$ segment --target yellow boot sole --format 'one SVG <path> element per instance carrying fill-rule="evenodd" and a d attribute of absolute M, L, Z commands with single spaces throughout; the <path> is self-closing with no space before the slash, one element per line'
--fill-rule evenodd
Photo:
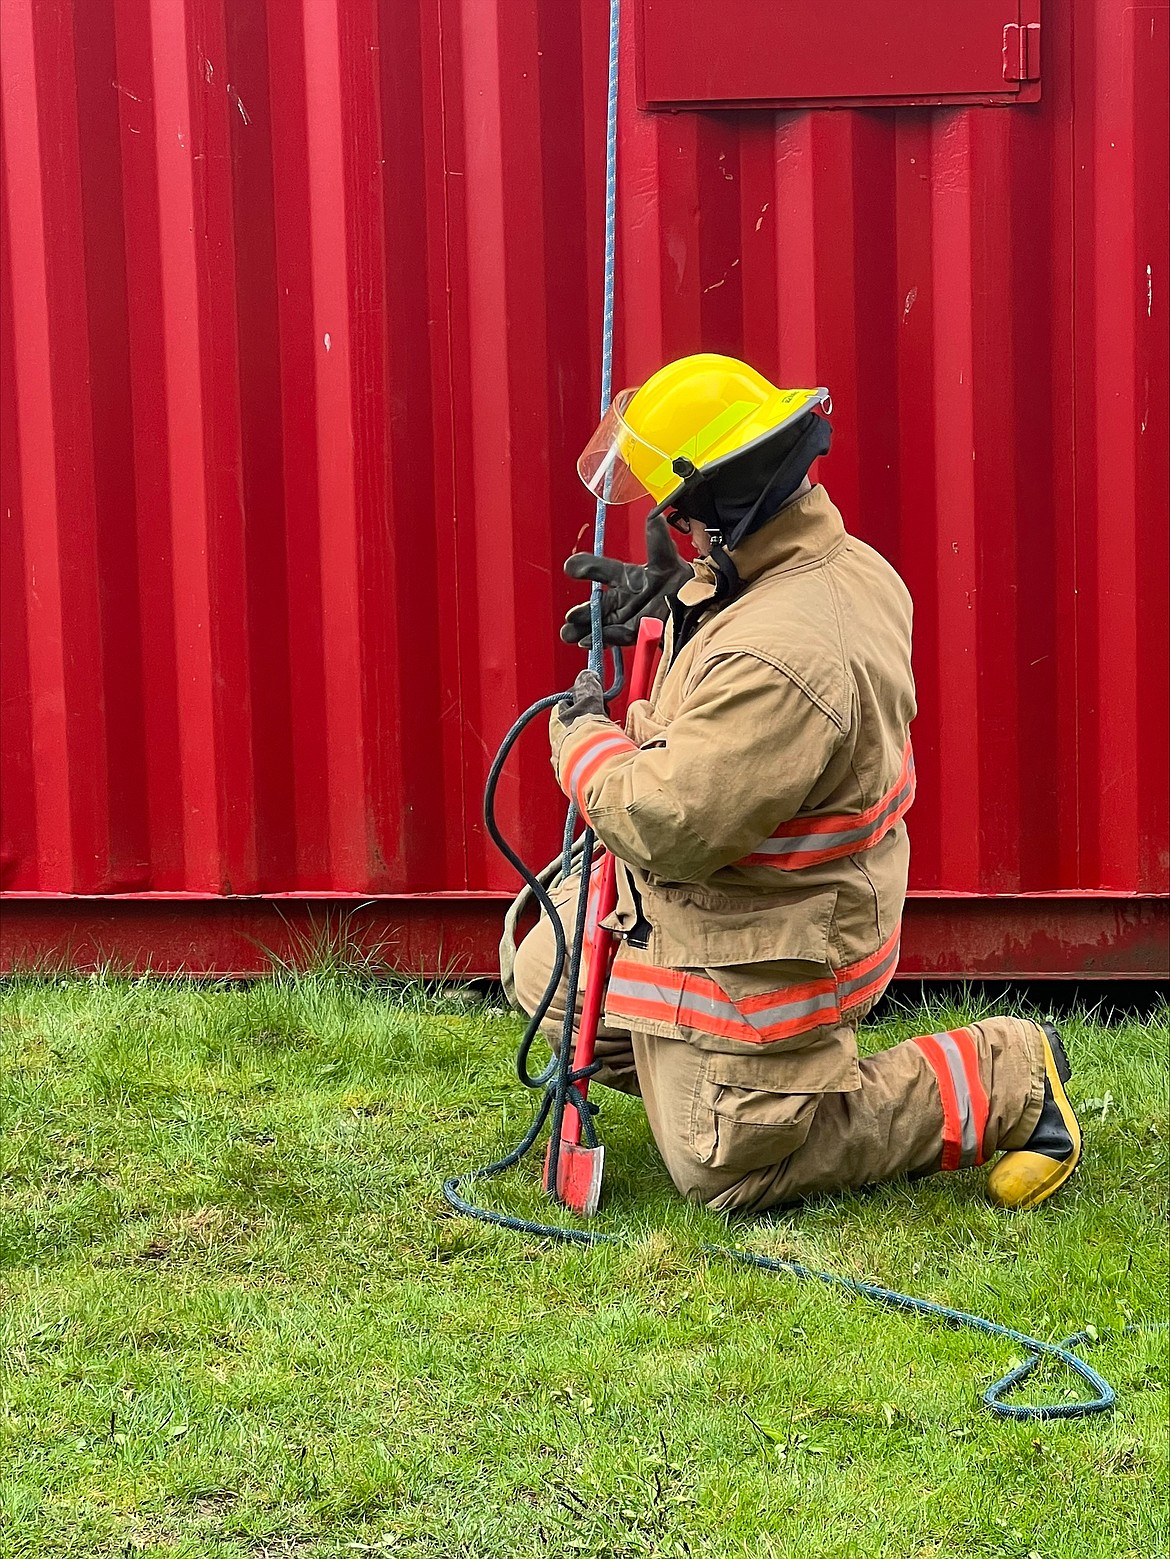
<path fill-rule="evenodd" d="M 992 1170 L 987 1181 L 988 1196 L 997 1204 L 1010 1210 L 1025 1210 L 1036 1206 L 1050 1197 L 1066 1183 L 1077 1168 L 1081 1156 L 1082 1136 L 1078 1121 L 1061 1079 L 1053 1050 L 1047 1035 L 1042 1032 L 1046 1077 L 1053 1097 L 1072 1143 L 1072 1150 L 1066 1158 L 1057 1160 L 1044 1154 L 1023 1149 L 1006 1152 Z"/>

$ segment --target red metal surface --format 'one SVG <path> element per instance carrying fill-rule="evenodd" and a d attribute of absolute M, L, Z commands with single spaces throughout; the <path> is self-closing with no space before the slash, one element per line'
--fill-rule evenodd
<path fill-rule="evenodd" d="M 364 898 L 306 894 L 249 898 L 170 896 L 80 899 L 74 896 L 8 897 L 0 914 L 0 968 L 44 973 L 68 969 L 91 972 L 107 968 L 229 978 L 262 975 L 278 963 L 304 965 L 340 959 L 430 976 L 489 977 L 498 973 L 497 951 L 507 895 L 458 893 Z M 1066 896 L 949 896 L 912 893 L 907 903 L 898 979 L 1170 979 L 1170 907 L 1164 897 Z"/>
<path fill-rule="evenodd" d="M 190 943 L 195 966 L 236 966 L 226 925 L 276 912 L 182 895 L 324 894 L 337 901 L 438 892 L 455 928 L 511 886 L 478 818 L 488 757 L 519 706 L 571 678 L 579 661 L 554 635 L 572 595 L 559 566 L 591 524 L 572 461 L 597 419 L 606 12 L 596 4 L 270 0 L 6 0 L 0 11 L 0 346 L 2 870 L 10 925 L 41 927 L 49 953 L 137 925 L 144 958 Z M 640 113 L 628 5 L 621 110 L 617 383 L 635 383 L 668 357 L 702 348 L 743 354 L 780 382 L 826 382 L 834 389 L 836 444 L 822 474 L 853 529 L 891 556 L 916 597 L 919 799 L 910 819 L 919 894 L 1042 895 L 1033 905 L 1053 970 L 1095 957 L 1082 930 L 1149 973 L 1152 951 L 1098 917 L 1104 904 L 1167 891 L 1167 247 L 1167 9 L 1078 0 L 1045 9 L 1043 102 L 1007 108 Z M 537 733 L 501 791 L 504 822 L 533 860 L 555 853 L 561 802 Z M 938 899 L 940 960 L 959 973 L 1038 960 L 1017 930 L 961 954 L 967 900 Z M 163 893 L 178 900 L 47 900 L 40 914 L 30 895 Z M 616 515 L 610 548 L 628 548 L 638 515 Z"/>
<path fill-rule="evenodd" d="M 410 975 L 468 977 L 498 974 L 498 944 L 507 895 L 458 893 L 364 898 L 305 894 L 258 897 L 170 895 L 80 898 L 76 896 L 5 897 L 0 915 L 0 970 L 40 973 L 70 970 L 85 973 L 106 969 L 229 978 L 269 974 L 275 965 L 302 967 L 340 961 L 391 968 Z"/>
<path fill-rule="evenodd" d="M 639 0 L 636 33 L 638 100 L 643 107 L 821 106 L 1033 101 L 1039 98 L 1039 0 L 878 0 L 822 0 L 812 9 L 805 0 Z M 1015 35 L 1011 59 L 1005 52 L 1009 27 Z"/>

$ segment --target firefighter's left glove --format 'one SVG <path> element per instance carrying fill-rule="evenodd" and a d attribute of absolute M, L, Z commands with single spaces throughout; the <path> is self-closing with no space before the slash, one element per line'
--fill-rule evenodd
<path fill-rule="evenodd" d="M 570 728 L 575 721 L 586 716 L 606 717 L 603 685 L 597 673 L 587 667 L 578 674 L 569 697 L 552 707 L 550 715 L 550 738 L 555 759 Z"/>
<path fill-rule="evenodd" d="M 680 558 L 665 519 L 660 514 L 646 522 L 646 565 L 625 564 L 606 556 L 583 552 L 574 554 L 565 562 L 564 571 L 572 579 L 602 583 L 602 640 L 605 645 L 630 646 L 637 642 L 640 621 L 647 616 L 666 621 L 669 611 L 669 602 L 681 586 L 694 577 L 694 570 Z M 591 604 L 587 601 L 571 608 L 559 633 L 563 641 L 592 648 Z"/>

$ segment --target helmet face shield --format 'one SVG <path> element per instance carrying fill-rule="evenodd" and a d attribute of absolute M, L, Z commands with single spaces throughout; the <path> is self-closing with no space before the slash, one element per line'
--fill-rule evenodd
<path fill-rule="evenodd" d="M 666 453 L 639 436 L 625 420 L 624 413 L 638 390 L 631 388 L 622 391 L 615 397 L 594 434 L 577 462 L 578 473 L 583 483 L 594 496 L 607 505 L 622 504 L 652 495 L 637 471 L 649 472 L 671 459 Z"/>

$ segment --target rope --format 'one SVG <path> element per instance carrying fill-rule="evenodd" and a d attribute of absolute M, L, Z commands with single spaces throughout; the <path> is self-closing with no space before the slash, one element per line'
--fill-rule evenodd
<path fill-rule="evenodd" d="M 1080 1331 L 1058 1343 L 1047 1342 L 978 1315 L 867 1282 L 808 1267 L 799 1261 L 778 1259 L 733 1247 L 705 1244 L 700 1249 L 705 1256 L 850 1292 L 882 1306 L 938 1321 L 957 1329 L 970 1329 L 1023 1347 L 1028 1357 L 993 1382 L 982 1394 L 982 1402 L 996 1417 L 1031 1422 L 1071 1419 L 1112 1411 L 1117 1401 L 1113 1387 L 1072 1349 L 1091 1340 L 1089 1332 Z M 444 1197 L 454 1210 L 484 1223 L 533 1236 L 584 1247 L 629 1245 L 623 1237 L 591 1230 L 540 1223 L 474 1205 L 462 1193 L 463 1185 L 488 1180 L 515 1166 L 531 1148 L 548 1113 L 548 1095 L 524 1139 L 506 1157 L 467 1175 L 448 1178 L 443 1185 Z M 1079 1376 L 1095 1394 L 1075 1401 L 1026 1404 L 1004 1402 L 1004 1398 L 1027 1379 L 1045 1358 L 1051 1358 Z"/>
<path fill-rule="evenodd" d="M 604 418 L 612 396 L 612 372 L 616 270 L 616 213 L 617 123 L 620 26 L 620 0 L 611 0 L 608 65 L 606 154 L 604 287 L 600 414 Z M 595 1106 L 585 1109 L 579 1095 L 573 1096 L 576 1081 L 571 1066 L 576 1011 L 590 883 L 589 872 L 581 871 L 573 941 L 567 971 L 564 1018 L 555 1072 L 555 1091 L 551 1114 L 548 1183 L 556 1187 L 564 1115 L 569 1102 L 578 1106 L 587 1139 L 590 1132 L 590 1115 Z M 602 584 L 594 580 L 590 594 L 590 646 L 587 666 L 602 679 L 604 670 L 604 648 L 602 626 Z M 569 804 L 562 845 L 563 874 L 569 875 L 577 818 L 575 805 Z M 605 552 L 606 503 L 599 496 L 595 509 L 593 549 L 598 556 Z M 591 860 L 595 841 L 592 829 L 587 827 L 583 839 L 583 860 Z"/>
<path fill-rule="evenodd" d="M 581 1247 L 627 1244 L 623 1237 L 592 1230 L 541 1223 L 475 1205 L 463 1193 L 464 1187 L 489 1181 L 516 1166 L 530 1152 L 551 1115 L 548 1184 L 556 1186 L 562 1120 L 568 1104 L 579 1109 L 586 1146 L 598 1142 L 592 1120 L 597 1106 L 582 1099 L 577 1085 L 598 1068 L 577 1071 L 571 1066 L 590 878 L 584 864 L 592 860 L 595 838 L 590 827 L 575 841 L 577 814 L 571 803 L 564 831 L 560 876 L 569 878 L 577 851 L 583 864 L 571 948 L 547 890 L 553 883 L 548 870 L 534 875 L 503 835 L 496 819 L 495 799 L 500 775 L 516 740 L 536 717 L 570 695 L 564 691 L 541 699 L 521 715 L 507 734 L 492 765 L 485 790 L 484 815 L 490 837 L 520 876 L 548 919 L 555 940 L 550 980 L 528 1023 L 517 1052 L 516 1073 L 526 1087 L 543 1090 L 540 1104 L 528 1131 L 510 1152 L 482 1168 L 444 1179 L 442 1190 L 447 1203 L 458 1213 L 500 1228 Z M 702 1253 L 767 1272 L 820 1283 L 864 1297 L 877 1304 L 1012 1342 L 1025 1349 L 1028 1356 L 984 1391 L 983 1402 L 993 1414 L 1009 1419 L 1035 1421 L 1074 1418 L 1112 1410 L 1116 1400 L 1113 1388 L 1072 1349 L 1090 1339 L 1084 1331 L 1054 1345 L 986 1318 L 870 1283 L 737 1248 L 707 1244 Z M 611 0 L 606 155 L 605 267 L 601 402 L 603 416 L 611 400 L 616 246 L 616 164 L 620 0 Z M 1095 1395 L 1073 1402 L 1026 1404 L 1004 1403 L 1003 1398 L 1031 1375 L 1044 1358 L 1055 1359 L 1082 1379 Z M 564 1021 L 558 1052 L 539 1075 L 529 1072 L 530 1051 L 568 963 Z M 595 581 L 590 596 L 591 628 L 590 669 L 603 675 L 602 586 Z M 605 503 L 597 501 L 593 551 L 603 554 L 605 538 Z M 615 652 L 617 672 L 612 697 L 621 681 L 621 656 Z"/>

